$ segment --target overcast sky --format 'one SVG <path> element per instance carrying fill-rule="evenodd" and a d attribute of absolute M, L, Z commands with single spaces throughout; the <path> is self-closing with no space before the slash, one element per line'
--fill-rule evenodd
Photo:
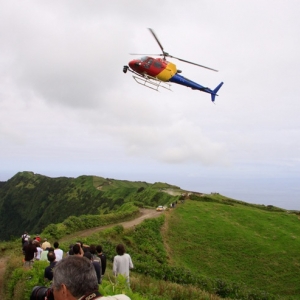
<path fill-rule="evenodd" d="M 300 2 L 295 0 L 251 1 L 192 0 L 146 1 L 131 0 L 115 1 L 62 1 L 32 1 L 0 0 L 0 180 L 6 181 L 19 171 L 31 171 L 51 177 L 89 175 L 154 183 L 160 181 L 177 185 L 184 189 L 208 193 L 215 192 L 249 202 L 300 210 L 300 54 Z M 153 28 L 166 51 L 175 56 L 217 69 L 218 73 L 173 60 L 184 76 L 212 89 L 224 82 L 214 105 L 210 100 L 210 95 L 172 84 L 172 91 L 157 92 L 137 84 L 129 72 L 125 75 L 121 70 L 133 57 L 129 53 L 160 53 L 160 49 L 147 28 Z"/>

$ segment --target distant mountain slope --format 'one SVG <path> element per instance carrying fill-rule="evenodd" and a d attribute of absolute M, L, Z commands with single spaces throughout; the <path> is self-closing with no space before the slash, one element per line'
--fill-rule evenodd
<path fill-rule="evenodd" d="M 104 214 L 115 210 L 126 202 L 133 202 L 138 206 L 150 206 L 163 205 L 171 202 L 174 197 L 160 190 L 164 188 L 180 188 L 163 183 L 150 184 L 145 182 L 134 182 L 110 179 L 92 176 L 81 176 L 77 178 L 69 178 L 65 177 L 53 178 L 29 172 L 19 172 L 6 182 L 0 185 L 0 240 L 6 240 L 12 237 L 20 236 L 24 230 L 32 232 L 39 233 L 50 223 L 58 223 L 73 215 L 78 216 L 85 214 Z"/>

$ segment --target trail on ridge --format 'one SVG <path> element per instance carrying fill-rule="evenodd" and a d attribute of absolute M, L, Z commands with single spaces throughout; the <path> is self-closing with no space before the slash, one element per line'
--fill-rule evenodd
<path fill-rule="evenodd" d="M 140 209 L 140 216 L 132 220 L 123 222 L 110 224 L 105 226 L 101 226 L 88 229 L 76 232 L 66 236 L 59 240 L 61 242 L 70 240 L 74 238 L 80 238 L 88 236 L 92 234 L 117 225 L 121 225 L 125 228 L 129 228 L 137 225 L 141 223 L 143 220 L 151 218 L 159 217 L 163 212 L 157 211 L 153 209 Z"/>

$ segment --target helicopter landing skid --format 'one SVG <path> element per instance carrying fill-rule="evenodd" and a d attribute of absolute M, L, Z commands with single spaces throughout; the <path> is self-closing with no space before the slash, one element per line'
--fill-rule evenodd
<path fill-rule="evenodd" d="M 159 88 L 164 88 L 171 91 L 171 84 L 164 82 L 153 77 L 147 76 L 140 76 L 132 75 L 134 79 L 137 83 L 152 89 L 158 91 Z"/>

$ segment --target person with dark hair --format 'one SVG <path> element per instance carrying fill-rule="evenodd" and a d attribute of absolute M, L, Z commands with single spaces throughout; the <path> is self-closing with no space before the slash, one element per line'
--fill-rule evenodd
<path fill-rule="evenodd" d="M 33 244 L 31 239 L 29 239 L 28 244 L 24 246 L 23 251 L 25 256 L 24 261 L 25 261 L 24 265 L 29 267 L 32 266 L 33 262 L 37 252 L 36 246 Z"/>
<path fill-rule="evenodd" d="M 73 250 L 73 244 L 69 245 L 69 250 L 66 254 L 68 255 L 66 256 L 73 255 L 74 255 Z"/>
<path fill-rule="evenodd" d="M 101 260 L 102 276 L 105 274 L 106 266 L 106 256 L 103 252 L 102 247 L 101 245 L 97 245 L 96 247 L 96 251 L 97 255 L 100 259 Z"/>
<path fill-rule="evenodd" d="M 103 296 L 99 293 L 98 289 L 98 285 L 97 278 L 94 268 L 91 263 L 87 258 L 72 255 L 62 259 L 62 260 L 57 263 L 53 271 L 53 281 L 52 285 L 54 297 L 55 300 L 85 300 L 89 299 L 96 300 L 131 300 L 128 296 L 122 294 L 111 296 Z"/>
<path fill-rule="evenodd" d="M 81 253 L 83 256 L 84 252 L 89 251 L 89 246 L 85 245 L 84 245 L 82 241 L 77 241 L 76 243 L 80 245 L 81 249 Z"/>
<path fill-rule="evenodd" d="M 77 256 L 81 256 L 81 257 L 83 256 L 83 252 L 81 247 L 80 244 L 76 243 L 78 244 L 74 244 L 72 248 L 73 250 L 73 255 Z"/>
<path fill-rule="evenodd" d="M 84 257 L 85 257 L 90 260 L 93 265 L 97 276 L 98 284 L 101 284 L 101 267 L 98 261 L 94 261 L 93 258 L 93 254 L 92 256 L 91 252 L 86 251 L 83 256 Z"/>
<path fill-rule="evenodd" d="M 116 246 L 116 250 L 117 254 L 114 258 L 113 265 L 113 272 L 116 277 L 119 273 L 127 278 L 128 285 L 129 283 L 129 270 L 133 268 L 134 267 L 130 256 L 129 254 L 125 253 L 125 247 L 123 244 L 119 244 Z"/>
<path fill-rule="evenodd" d="M 93 262 L 97 262 L 99 264 L 101 272 L 101 279 L 102 277 L 102 265 L 101 258 L 97 255 L 96 246 L 94 245 L 90 245 L 90 251 L 89 251 L 92 255 Z"/>
<path fill-rule="evenodd" d="M 92 245 L 89 246 L 89 251 L 93 256 L 97 256 L 96 253 L 96 246 L 92 244 Z"/>
<path fill-rule="evenodd" d="M 57 262 L 55 261 L 56 259 L 55 253 L 51 251 L 52 252 L 48 252 L 47 257 L 50 264 L 49 266 L 45 268 L 44 274 L 44 278 L 47 282 L 47 280 L 52 281 L 53 277 L 53 269 L 55 266 Z"/>
<path fill-rule="evenodd" d="M 82 242 L 76 242 L 78 243 L 74 244 L 72 249 L 73 251 L 73 255 L 78 255 L 83 256 L 84 252 L 83 250 L 83 246 Z M 74 252 L 74 248 L 75 246 L 75 250 Z"/>
<path fill-rule="evenodd" d="M 54 245 L 54 250 L 56 258 L 56 261 L 58 261 L 62 259 L 63 257 L 63 250 L 59 248 L 59 244 L 56 240 L 53 245 Z"/>

